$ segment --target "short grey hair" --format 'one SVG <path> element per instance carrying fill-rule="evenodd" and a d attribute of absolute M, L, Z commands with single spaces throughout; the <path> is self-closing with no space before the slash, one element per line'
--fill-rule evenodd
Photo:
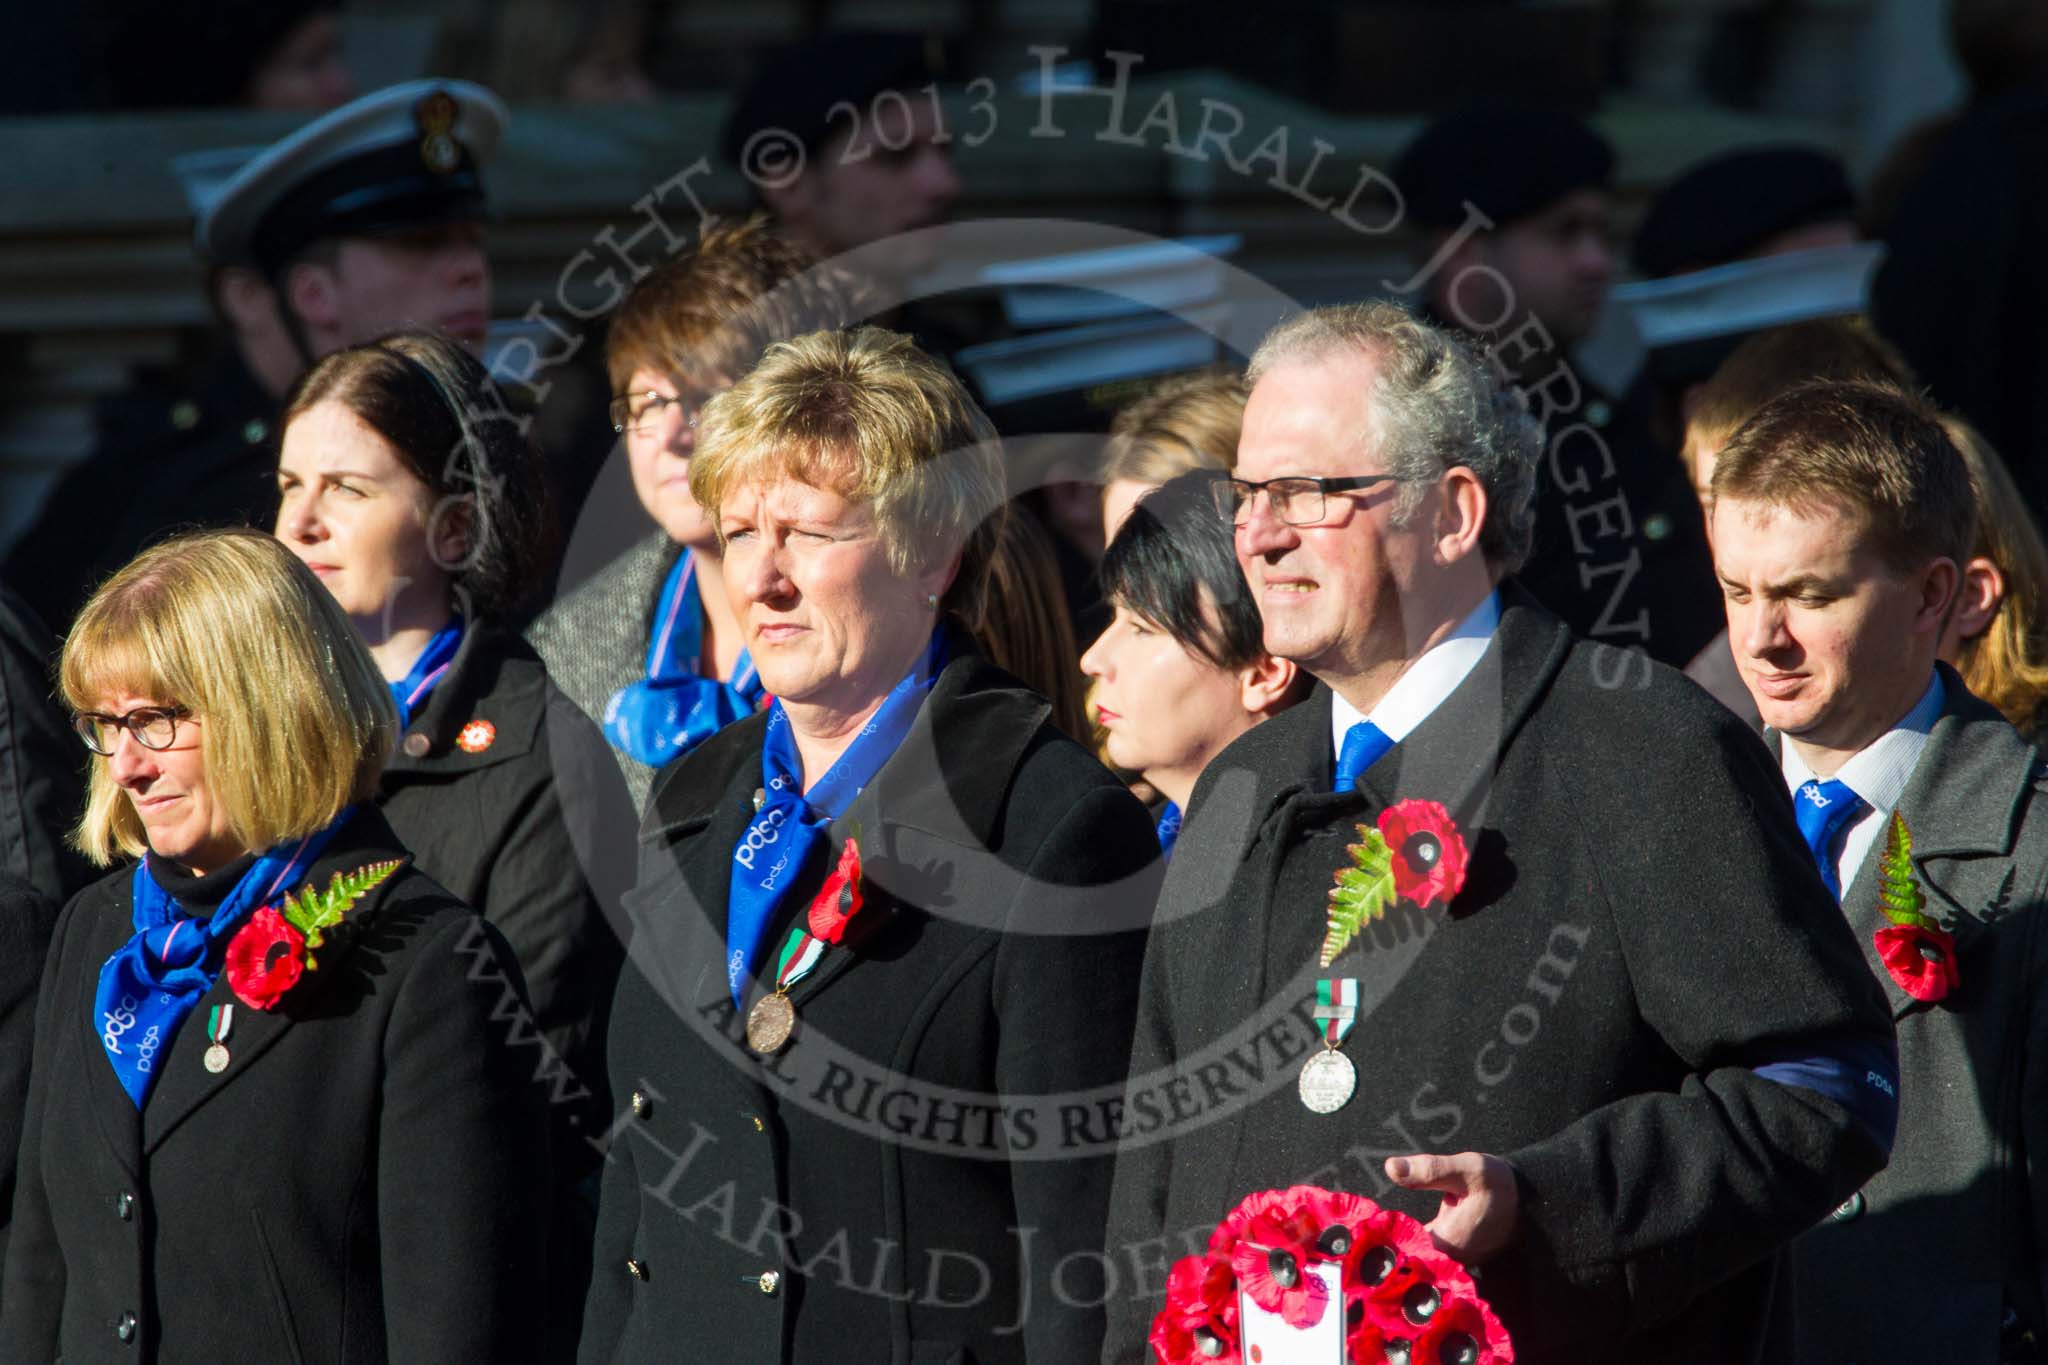
<path fill-rule="evenodd" d="M 1340 352 L 1363 352 L 1376 366 L 1369 406 L 1374 427 L 1360 438 L 1377 441 L 1388 471 L 1402 480 L 1394 511 L 1397 525 L 1414 516 L 1426 489 L 1454 465 L 1472 469 L 1487 494 L 1488 512 L 1481 534 L 1481 553 L 1503 573 L 1515 573 L 1529 557 L 1533 534 L 1533 492 L 1543 438 L 1522 401 L 1465 339 L 1420 319 L 1396 303 L 1378 301 L 1316 308 L 1283 321 L 1266 336 L 1251 359 L 1247 377 L 1251 385 L 1278 368 L 1317 361 Z"/>

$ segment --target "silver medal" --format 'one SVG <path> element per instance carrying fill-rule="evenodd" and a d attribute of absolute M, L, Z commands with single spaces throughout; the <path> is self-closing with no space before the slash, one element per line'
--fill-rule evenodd
<path fill-rule="evenodd" d="M 1357 1079 L 1355 1066 L 1349 1058 L 1336 1049 L 1325 1049 L 1309 1058 L 1302 1068 L 1298 1080 L 1299 1093 L 1304 1106 L 1314 1113 L 1323 1114 L 1333 1113 L 1345 1105 L 1355 1092 Z"/>

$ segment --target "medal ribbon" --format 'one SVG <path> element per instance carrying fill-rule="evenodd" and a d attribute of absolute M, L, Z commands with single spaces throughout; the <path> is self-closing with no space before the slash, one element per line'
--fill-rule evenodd
<path fill-rule="evenodd" d="M 232 1025 L 233 1004 L 217 1004 L 211 1008 L 205 1034 L 211 1044 L 224 1044 Z"/>
<path fill-rule="evenodd" d="M 1332 1049 L 1340 1048 L 1356 1024 L 1358 999 L 1357 978 L 1325 978 L 1318 980 L 1316 989 L 1317 1003 L 1312 1015 L 1320 1023 L 1326 1046 Z"/>
<path fill-rule="evenodd" d="M 107 959 L 100 970 L 94 1001 L 93 1032 L 123 1086 L 140 1111 L 154 1085 L 156 1060 L 167 1053 L 176 1032 L 217 980 L 227 941 L 256 908 L 293 889 L 355 808 L 350 806 L 327 827 L 291 844 L 280 844 L 258 858 L 212 915 L 204 920 L 187 915 L 148 871 L 148 855 L 136 865 L 131 884 L 133 937 Z"/>
<path fill-rule="evenodd" d="M 619 690 L 608 702 L 601 727 L 614 747 L 649 766 L 660 767 L 683 754 L 725 726 L 752 713 L 767 697 L 747 651 L 739 654 L 730 682 L 699 676 L 703 639 L 703 618 L 691 551 L 684 551 L 672 569 L 657 604 L 643 678 Z"/>
<path fill-rule="evenodd" d="M 778 968 L 775 980 L 775 991 L 785 992 L 810 973 L 821 960 L 828 946 L 824 941 L 813 936 L 801 924 L 792 927 L 778 958 Z"/>

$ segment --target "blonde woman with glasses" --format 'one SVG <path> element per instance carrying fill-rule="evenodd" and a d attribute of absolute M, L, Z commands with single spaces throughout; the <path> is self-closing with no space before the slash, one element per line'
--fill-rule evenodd
<path fill-rule="evenodd" d="M 398 729 L 392 696 L 346 615 L 314 576 L 268 535 L 228 531 L 173 540 L 146 551 L 93 594 L 64 646 L 59 686 L 93 762 L 77 846 L 112 873 L 74 898 L 57 925 L 43 984 L 0 1305 L 0 1359 L 11 1361 L 525 1361 L 539 1358 L 546 1140 L 525 1054 L 509 1044 L 500 1003 L 524 990 L 504 939 L 420 872 L 370 800 Z"/>

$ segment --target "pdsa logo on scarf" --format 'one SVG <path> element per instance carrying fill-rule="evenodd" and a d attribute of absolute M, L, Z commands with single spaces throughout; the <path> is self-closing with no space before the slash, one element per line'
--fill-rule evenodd
<path fill-rule="evenodd" d="M 780 836 L 780 827 L 787 818 L 788 812 L 785 808 L 772 807 L 748 830 L 735 854 L 736 861 L 750 871 L 754 868 L 756 858 L 761 850 L 777 842 Z"/>

